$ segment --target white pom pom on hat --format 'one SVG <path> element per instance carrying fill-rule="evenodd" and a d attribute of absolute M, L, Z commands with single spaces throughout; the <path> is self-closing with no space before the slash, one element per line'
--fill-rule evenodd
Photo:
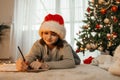
<path fill-rule="evenodd" d="M 58 14 L 47 14 L 49 15 L 45 16 L 44 20 L 40 27 L 39 32 L 39 34 L 42 38 L 42 32 L 47 31 L 51 31 L 57 33 L 60 37 L 60 39 L 64 39 L 66 34 L 66 31 L 64 25 L 64 20 L 62 16 Z"/>

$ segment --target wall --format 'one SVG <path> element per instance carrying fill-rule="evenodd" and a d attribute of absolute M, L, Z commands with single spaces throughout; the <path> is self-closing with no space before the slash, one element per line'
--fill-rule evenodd
<path fill-rule="evenodd" d="M 4 24 L 3 23 L 7 25 L 10 25 L 12 22 L 13 13 L 14 7 L 14 0 L 0 0 L 0 24 Z M 11 57 L 9 48 L 10 40 L 10 29 L 4 30 L 5 34 L 4 32 L 5 36 L 2 38 L 2 42 L 0 42 L 0 59 L 5 59 L 10 57 L 10 55 Z"/>
<path fill-rule="evenodd" d="M 12 21 L 13 13 L 13 11 L 14 7 L 13 9 L 14 4 L 14 0 L 0 0 L 0 23 L 10 24 Z"/>

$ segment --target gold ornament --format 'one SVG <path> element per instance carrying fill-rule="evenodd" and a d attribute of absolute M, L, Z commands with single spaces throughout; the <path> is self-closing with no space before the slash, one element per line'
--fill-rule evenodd
<path fill-rule="evenodd" d="M 80 47 L 80 51 L 84 51 L 84 48 L 82 47 Z"/>
<path fill-rule="evenodd" d="M 98 0 L 99 5 L 100 4 L 102 4 L 106 1 L 104 0 Z"/>
<path fill-rule="evenodd" d="M 108 18 L 105 18 L 104 21 L 104 23 L 108 24 L 110 22 Z"/>
<path fill-rule="evenodd" d="M 96 49 L 97 48 L 97 44 L 91 43 L 90 42 L 91 48 L 92 49 Z"/>
<path fill-rule="evenodd" d="M 90 50 L 91 49 L 91 45 L 89 43 L 87 44 L 86 45 L 87 50 Z"/>
<path fill-rule="evenodd" d="M 113 46 L 112 45 L 112 41 L 109 41 L 108 46 L 109 47 Z"/>
<path fill-rule="evenodd" d="M 83 29 L 88 29 L 89 27 L 89 25 L 85 25 L 84 24 Z"/>
<path fill-rule="evenodd" d="M 103 47 L 101 46 L 99 46 L 98 49 L 99 51 L 103 51 Z"/>
<path fill-rule="evenodd" d="M 90 2 L 94 3 L 94 0 L 90 0 Z"/>

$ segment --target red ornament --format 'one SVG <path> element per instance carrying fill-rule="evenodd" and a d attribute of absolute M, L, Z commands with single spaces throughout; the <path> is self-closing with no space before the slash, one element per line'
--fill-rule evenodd
<path fill-rule="evenodd" d="M 80 49 L 78 49 L 77 48 L 76 53 L 79 53 L 80 51 Z"/>
<path fill-rule="evenodd" d="M 117 33 L 115 32 L 112 33 L 113 38 L 116 38 L 117 37 Z"/>
<path fill-rule="evenodd" d="M 110 40 L 111 38 L 111 34 L 107 34 L 107 39 Z"/>
<path fill-rule="evenodd" d="M 118 9 L 118 7 L 116 6 L 112 6 L 111 9 L 111 11 L 116 12 Z"/>
<path fill-rule="evenodd" d="M 98 25 L 97 23 L 95 28 L 97 29 L 101 29 L 103 27 L 99 24 Z"/>
<path fill-rule="evenodd" d="M 116 32 L 112 32 L 113 35 L 117 35 L 117 33 Z"/>
<path fill-rule="evenodd" d="M 113 17 L 113 21 L 116 22 L 118 22 L 118 19 L 115 17 Z"/>
<path fill-rule="evenodd" d="M 87 10 L 88 14 L 89 13 L 91 9 L 88 7 Z"/>
<path fill-rule="evenodd" d="M 118 2 L 120 2 L 120 0 L 115 0 Z"/>
<path fill-rule="evenodd" d="M 103 8 L 99 11 L 103 14 L 107 13 L 106 12 L 106 9 L 104 8 Z"/>

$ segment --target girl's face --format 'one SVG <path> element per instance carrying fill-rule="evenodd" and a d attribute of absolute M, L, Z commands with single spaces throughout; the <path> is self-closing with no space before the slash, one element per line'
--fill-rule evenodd
<path fill-rule="evenodd" d="M 57 43 L 57 41 L 59 37 L 55 32 L 49 31 L 45 31 L 44 33 L 43 31 L 42 37 L 45 42 L 48 46 L 53 45 L 56 41 Z"/>

